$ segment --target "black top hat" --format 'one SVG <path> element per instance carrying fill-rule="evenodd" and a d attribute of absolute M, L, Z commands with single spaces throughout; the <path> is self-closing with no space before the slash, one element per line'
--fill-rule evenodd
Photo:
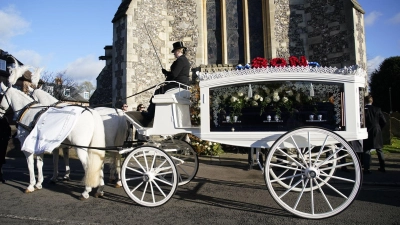
<path fill-rule="evenodd" d="M 173 43 L 173 50 L 170 52 L 172 53 L 177 49 L 183 48 L 186 52 L 186 48 L 187 49 L 183 44 L 183 42 L 177 42 Z"/>

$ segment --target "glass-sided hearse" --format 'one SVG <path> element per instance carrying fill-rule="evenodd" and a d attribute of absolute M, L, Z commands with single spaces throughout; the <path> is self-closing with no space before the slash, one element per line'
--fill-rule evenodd
<path fill-rule="evenodd" d="M 119 153 L 127 153 L 122 169 L 122 182 L 128 196 L 139 204 L 152 207 L 166 203 L 176 191 L 177 185 L 185 184 L 195 177 L 198 167 L 198 158 L 192 147 L 181 139 L 175 138 L 177 134 L 192 134 L 204 140 L 232 145 L 266 149 L 266 158 L 263 173 L 267 188 L 278 204 L 290 212 L 301 217 L 317 219 L 333 216 L 343 211 L 354 201 L 361 187 L 362 176 L 360 163 L 351 143 L 368 137 L 364 122 L 364 106 L 363 102 L 366 84 L 366 72 L 356 66 L 342 69 L 306 66 L 308 67 L 272 67 L 221 72 L 202 72 L 197 74 L 200 80 L 200 126 L 192 126 L 190 118 L 190 93 L 184 86 L 168 91 L 164 94 L 154 96 L 153 101 L 156 105 L 155 119 L 150 123 L 145 123 L 137 112 L 127 113 L 127 118 L 137 130 L 139 140 L 149 141 Z M 170 141 L 158 140 L 151 137 L 164 137 L 171 136 Z"/>

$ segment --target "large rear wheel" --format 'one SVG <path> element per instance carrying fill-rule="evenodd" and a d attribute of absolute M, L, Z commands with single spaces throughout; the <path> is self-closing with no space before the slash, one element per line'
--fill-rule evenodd
<path fill-rule="evenodd" d="M 337 134 L 324 128 L 310 127 L 303 127 L 288 132 L 280 137 L 273 145 L 268 154 L 264 173 L 266 184 L 270 193 L 277 203 L 290 212 L 298 216 L 311 219 L 319 219 L 333 216 L 341 212 L 349 206 L 354 200 L 358 194 L 361 187 L 362 179 L 361 169 L 358 157 L 347 141 Z M 288 152 L 287 149 L 294 149 L 294 152 Z"/>

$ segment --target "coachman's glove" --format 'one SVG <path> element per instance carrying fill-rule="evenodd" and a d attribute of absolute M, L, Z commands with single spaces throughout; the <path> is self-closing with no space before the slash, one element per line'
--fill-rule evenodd
<path fill-rule="evenodd" d="M 163 69 L 162 68 L 162 73 L 165 75 L 167 75 L 167 70 Z"/>

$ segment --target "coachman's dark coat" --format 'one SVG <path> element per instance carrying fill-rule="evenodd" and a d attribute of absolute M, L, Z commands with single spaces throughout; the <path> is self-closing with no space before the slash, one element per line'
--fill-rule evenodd
<path fill-rule="evenodd" d="M 382 149 L 383 147 L 382 128 L 385 126 L 386 122 L 385 118 L 380 108 L 372 105 L 366 105 L 365 108 L 365 120 L 368 133 L 368 139 L 364 140 L 363 145 L 363 150 L 378 149 Z"/>
<path fill-rule="evenodd" d="M 188 85 L 190 84 L 189 81 L 190 64 L 188 60 L 185 55 L 181 55 L 180 57 L 175 60 L 171 66 L 170 71 L 167 72 L 166 77 L 166 81 L 176 81 L 183 84 Z M 174 83 L 170 84 L 168 84 L 164 89 L 165 91 L 172 88 L 177 87 L 178 87 L 178 84 Z"/>

